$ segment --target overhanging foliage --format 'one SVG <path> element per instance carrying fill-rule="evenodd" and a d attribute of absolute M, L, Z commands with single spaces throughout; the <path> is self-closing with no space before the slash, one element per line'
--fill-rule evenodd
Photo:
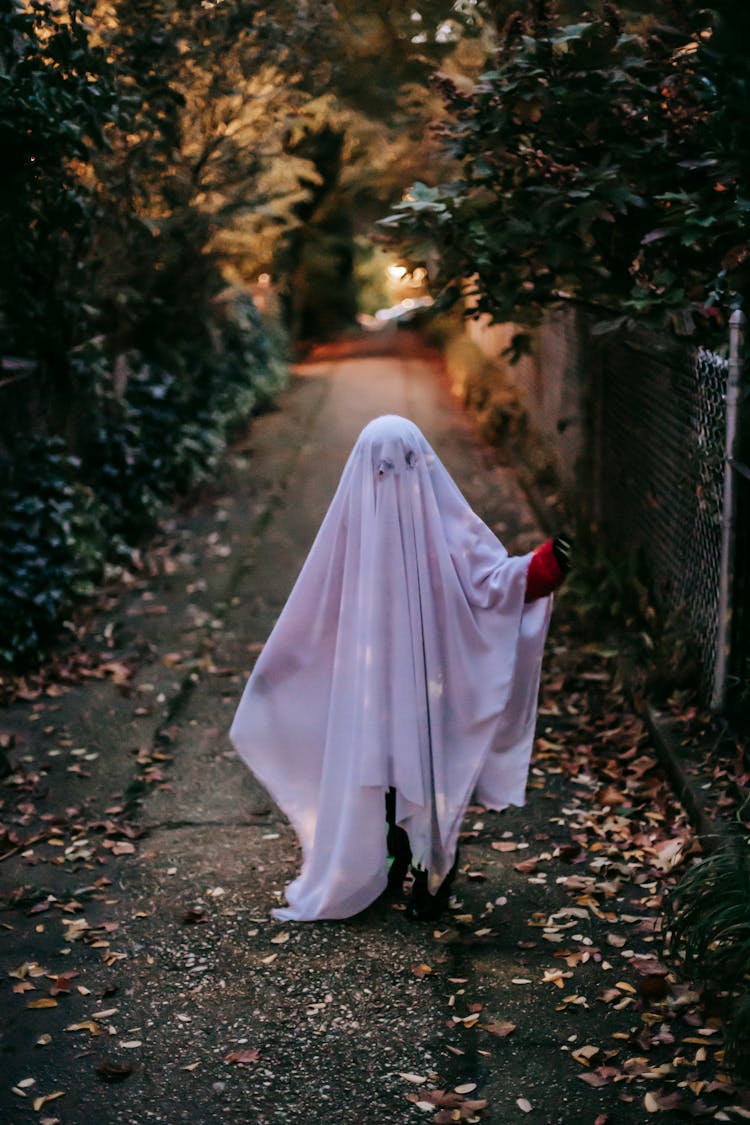
<path fill-rule="evenodd" d="M 737 0 L 724 0 L 713 8 L 688 11 L 675 4 L 667 17 L 647 19 L 639 31 L 628 30 L 612 4 L 584 21 L 563 25 L 549 4 L 537 4 L 534 18 L 512 17 L 506 25 L 494 64 L 468 92 L 442 81 L 448 114 L 440 126 L 444 143 L 459 166 L 458 178 L 434 187 L 415 183 L 385 223 L 406 240 L 411 258 L 428 261 L 437 252 L 445 295 L 455 297 L 464 279 L 471 279 L 479 310 L 498 320 L 534 321 L 561 293 L 613 306 L 624 313 L 662 320 L 666 311 L 687 317 L 687 329 L 695 309 L 714 322 L 737 304 L 748 283 L 750 215 L 750 59 L 741 46 L 750 36 L 750 11 Z"/>

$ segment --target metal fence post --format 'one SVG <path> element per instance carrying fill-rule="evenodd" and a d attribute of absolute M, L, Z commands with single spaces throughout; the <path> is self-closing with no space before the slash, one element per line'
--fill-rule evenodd
<path fill-rule="evenodd" d="M 746 317 L 741 310 L 735 310 L 730 319 L 729 359 L 726 396 L 726 420 L 724 486 L 722 517 L 721 558 L 719 585 L 718 630 L 711 708 L 720 711 L 725 704 L 729 661 L 732 580 L 734 556 L 736 506 L 733 462 L 737 451 L 738 427 L 742 366 L 742 344 Z"/>

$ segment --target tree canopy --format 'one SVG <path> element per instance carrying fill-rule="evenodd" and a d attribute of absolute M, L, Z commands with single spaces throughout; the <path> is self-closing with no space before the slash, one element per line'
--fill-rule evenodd
<path fill-rule="evenodd" d="M 316 292 L 315 261 L 331 272 L 332 304 L 352 316 L 351 244 L 357 223 L 371 223 L 431 158 L 435 147 L 426 125 L 440 106 L 428 76 L 447 62 L 477 71 L 485 52 L 470 48 L 483 34 L 480 6 L 444 0 L 418 0 L 409 6 L 331 0 L 318 6 L 282 0 L 270 7 L 253 0 L 158 0 L 145 6 L 129 0 L 5 0 L 0 16 L 0 128 L 7 165 L 0 202 L 0 227 L 6 262 L 0 297 L 5 350 L 40 357 L 39 323 L 44 323 L 44 364 L 63 372 L 69 350 L 99 332 L 118 350 L 127 345 L 185 348 L 186 335 L 197 342 L 213 294 L 228 281 L 252 282 L 260 272 L 272 272 L 293 306 L 302 294 Z M 311 319 L 297 308 L 297 328 Z"/>
<path fill-rule="evenodd" d="M 748 127 L 750 12 L 739 0 L 722 0 L 710 10 L 676 3 L 630 27 L 611 3 L 575 23 L 566 23 L 549 3 L 537 3 L 532 16 L 513 15 L 507 22 L 490 65 L 470 90 L 443 83 L 447 111 L 440 128 L 446 152 L 457 162 L 458 176 L 433 186 L 417 181 L 394 209 L 388 224 L 406 239 L 414 260 L 431 260 L 437 251 L 444 294 L 453 297 L 470 277 L 479 309 L 497 320 L 533 321 L 563 293 L 612 307 L 624 316 L 637 315 L 659 320 L 669 311 L 688 332 L 696 315 L 713 322 L 737 304 L 747 285 L 750 190 Z"/>

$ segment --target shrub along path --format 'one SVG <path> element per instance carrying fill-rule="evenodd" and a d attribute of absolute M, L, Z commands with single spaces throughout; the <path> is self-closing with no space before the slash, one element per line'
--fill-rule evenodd
<path fill-rule="evenodd" d="M 482 1122 L 589 1123 L 748 1118 L 750 1107 L 723 1072 L 721 1024 L 688 983 L 665 973 L 655 935 L 664 889 L 696 846 L 684 814 L 660 771 L 641 723 L 629 713 L 614 677 L 614 654 L 579 636 L 572 611 L 561 598 L 549 642 L 537 745 L 526 808 L 495 815 L 474 806 L 467 815 L 455 904 L 436 927 L 410 925 L 400 903 L 379 902 L 355 920 L 315 925 L 277 925 L 268 914 L 298 864 L 298 847 L 289 827 L 231 750 L 225 735 L 247 674 L 283 603 L 361 425 L 378 413 L 408 414 L 424 429 L 469 498 L 514 551 L 531 547 L 542 537 L 511 469 L 494 466 L 445 388 L 435 359 L 404 339 L 392 356 L 321 352 L 299 368 L 277 411 L 255 421 L 246 438 L 229 451 L 216 485 L 164 526 L 133 583 L 107 591 L 103 611 L 81 623 L 83 652 L 30 681 L 0 720 L 13 768 L 2 789 L 0 984 L 3 994 L 1 1119 L 47 1125 L 254 1122 Z"/>

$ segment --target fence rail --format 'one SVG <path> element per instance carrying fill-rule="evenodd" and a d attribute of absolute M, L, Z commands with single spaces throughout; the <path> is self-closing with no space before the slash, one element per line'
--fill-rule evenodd
<path fill-rule="evenodd" d="M 728 642 L 729 656 L 727 671 L 726 708 L 733 724 L 739 732 L 750 733 L 750 466 L 734 460 L 732 466 L 736 474 L 736 507 L 732 596 L 732 610 Z"/>

